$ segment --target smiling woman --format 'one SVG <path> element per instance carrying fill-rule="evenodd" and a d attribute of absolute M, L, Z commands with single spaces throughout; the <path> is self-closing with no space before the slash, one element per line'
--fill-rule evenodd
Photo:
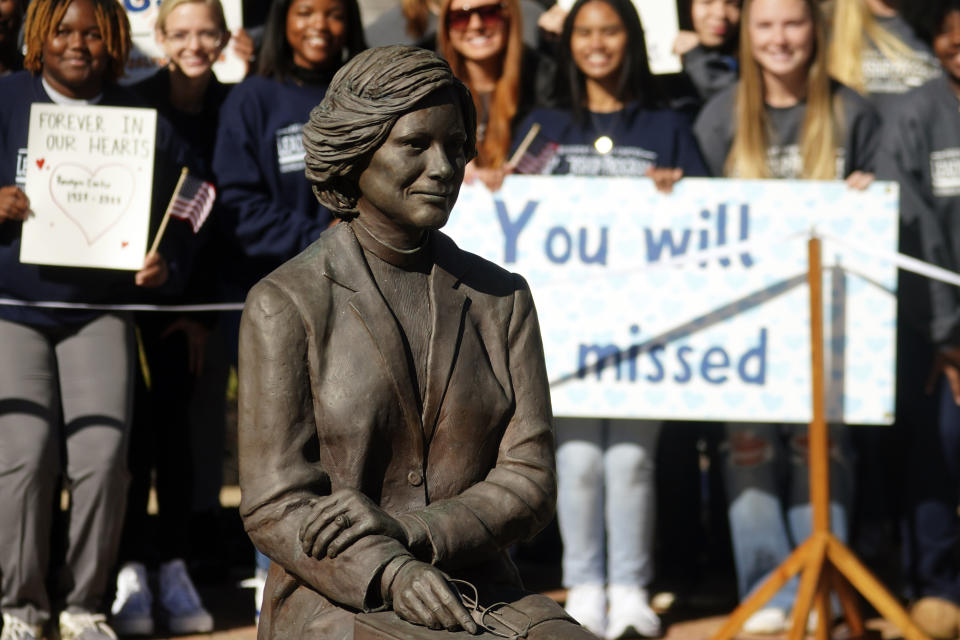
<path fill-rule="evenodd" d="M 714 97 L 703 109 L 694 127 L 706 160 L 714 175 L 753 179 L 768 178 L 832 180 L 845 179 L 852 188 L 864 188 L 872 179 L 880 136 L 880 120 L 874 108 L 856 92 L 832 80 L 827 73 L 825 24 L 818 0 L 745 0 L 740 38 L 741 77 L 738 83 Z M 730 458 L 725 470 L 730 524 L 740 596 L 745 598 L 792 550 L 792 540 L 804 540 L 810 532 L 810 507 L 807 500 L 806 431 L 767 424 L 727 424 Z M 830 521 L 835 534 L 842 539 L 846 536 L 846 516 L 853 478 L 845 456 L 848 432 L 843 429 L 830 437 L 840 444 L 831 448 L 832 503 Z M 786 629 L 798 582 L 792 580 L 744 624 L 744 632 L 777 633 Z"/>
<path fill-rule="evenodd" d="M 138 293 L 135 287 L 158 287 L 179 271 L 173 260 L 180 257 L 171 242 L 178 232 L 166 236 L 161 249 L 171 258 L 171 266 L 157 253 L 148 254 L 136 275 L 126 271 L 42 266 L 19 262 L 22 223 L 31 213 L 29 200 L 20 188 L 25 182 L 26 162 L 21 152 L 27 145 L 29 117 L 33 104 L 142 106 L 141 99 L 115 83 L 122 73 L 131 44 L 126 14 L 117 0 L 32 0 L 25 19 L 26 69 L 0 79 L 0 210 L 0 297 L 26 301 L 26 306 L 0 306 L 0 448 L 0 597 L 4 638 L 38 639 L 54 615 L 53 602 L 66 605 L 59 617 L 59 636 L 65 640 L 109 640 L 115 637 L 100 611 L 117 553 L 128 478 L 126 463 L 135 350 L 131 319 L 126 313 L 35 308 L 31 301 L 113 304 Z M 186 155 L 162 118 L 158 118 L 154 161 L 152 221 L 154 231 Z M 46 581 L 51 547 L 52 514 L 50 507 L 61 485 L 62 473 L 71 492 L 67 546 L 61 591 L 49 592 Z M 88 175 L 83 181 L 99 195 L 81 194 L 83 199 L 111 205 L 119 195 Z M 91 131 L 99 130 L 99 120 L 63 117 L 63 125 Z M 112 144 L 111 138 L 99 137 L 99 143 Z"/>
<path fill-rule="evenodd" d="M 217 201 L 229 223 L 224 227 L 230 239 L 224 259 L 236 266 L 226 273 L 228 293 L 241 298 L 254 282 L 311 243 L 332 221 L 329 211 L 318 204 L 303 174 L 304 160 L 301 130 L 312 108 L 321 101 L 337 68 L 366 48 L 357 0 L 279 0 L 271 5 L 256 74 L 246 79 L 232 91 L 221 112 L 212 164 L 219 192 Z"/>

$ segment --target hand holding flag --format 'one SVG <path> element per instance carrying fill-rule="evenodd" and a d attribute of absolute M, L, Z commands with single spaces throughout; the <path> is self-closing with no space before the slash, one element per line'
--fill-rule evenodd
<path fill-rule="evenodd" d="M 178 182 L 160 225 L 155 239 L 149 253 L 156 252 L 167 225 L 170 215 L 190 222 L 194 232 L 196 234 L 211 212 L 216 195 L 215 187 L 210 183 L 190 175 L 187 168 L 183 167 Z"/>

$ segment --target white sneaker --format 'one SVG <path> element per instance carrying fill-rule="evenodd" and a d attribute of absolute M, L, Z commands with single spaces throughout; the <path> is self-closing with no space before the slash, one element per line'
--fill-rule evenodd
<path fill-rule="evenodd" d="M 786 631 L 788 622 L 786 611 L 778 607 L 768 607 L 759 610 L 749 617 L 743 625 L 742 630 L 747 633 L 758 634 L 779 634 Z"/>
<path fill-rule="evenodd" d="M 111 624 L 115 631 L 121 635 L 128 636 L 148 636 L 154 633 L 154 621 L 152 615 L 152 595 L 149 588 L 146 568 L 142 563 L 131 562 L 125 564 L 118 573 L 115 599 L 111 607 Z"/>
<path fill-rule="evenodd" d="M 265 584 L 268 570 L 257 567 L 254 577 L 244 579 L 239 586 L 243 588 L 250 588 L 254 589 L 255 625 L 259 626 L 259 621 L 265 589 Z"/>
<path fill-rule="evenodd" d="M 42 628 L 37 625 L 30 625 L 25 621 L 15 616 L 3 612 L 2 617 L 3 623 L 2 632 L 0 632 L 0 640 L 39 640 L 42 636 Z"/>
<path fill-rule="evenodd" d="M 607 589 L 607 598 L 609 605 L 608 624 L 605 637 L 609 640 L 627 637 L 658 637 L 661 633 L 660 619 L 650 606 L 648 592 L 641 587 L 630 585 L 609 585 Z"/>
<path fill-rule="evenodd" d="M 161 565 L 159 572 L 159 604 L 169 631 L 175 634 L 204 633 L 213 631 L 214 624 L 212 616 L 203 606 L 199 596 L 190 578 L 183 560 L 176 559 Z"/>
<path fill-rule="evenodd" d="M 606 611 L 607 607 L 605 590 L 602 585 L 579 585 L 568 589 L 565 606 L 566 612 L 588 630 L 599 637 L 603 637 L 606 627 Z"/>
<path fill-rule="evenodd" d="M 87 612 L 73 613 L 64 610 L 59 617 L 59 628 L 61 640 L 117 640 L 117 636 L 106 622 L 106 616 L 102 614 L 95 614 Z"/>

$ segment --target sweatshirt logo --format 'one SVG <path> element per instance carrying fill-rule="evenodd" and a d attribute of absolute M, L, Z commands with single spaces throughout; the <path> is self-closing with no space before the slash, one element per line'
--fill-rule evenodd
<path fill-rule="evenodd" d="M 302 123 L 295 123 L 277 130 L 276 135 L 278 166 L 280 173 L 287 173 L 305 170 L 305 153 L 302 141 Z"/>
<path fill-rule="evenodd" d="M 15 183 L 21 190 L 25 189 L 27 168 L 27 148 L 22 148 L 17 151 Z"/>
<path fill-rule="evenodd" d="M 931 177 L 934 194 L 938 197 L 947 197 L 960 195 L 960 148 L 952 148 L 931 152 L 930 159 Z"/>

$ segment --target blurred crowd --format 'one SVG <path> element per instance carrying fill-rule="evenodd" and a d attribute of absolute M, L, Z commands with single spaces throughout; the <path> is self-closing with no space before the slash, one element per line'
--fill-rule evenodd
<path fill-rule="evenodd" d="M 358 0 L 283 0 L 245 4 L 244 29 L 229 32 L 219 0 L 163 0 L 154 33 L 167 61 L 155 74 L 131 86 L 122 82 L 131 44 L 129 20 L 119 0 L 0 0 L 0 602 L 3 640 L 99 640 L 124 635 L 203 633 L 215 626 L 190 578 L 197 559 L 216 546 L 227 383 L 237 359 L 239 312 L 125 312 L 106 308 L 120 301 L 162 305 L 242 301 L 252 284 L 311 244 L 334 220 L 305 179 L 302 128 L 340 66 L 367 47 L 404 43 L 436 50 L 471 91 L 477 111 L 478 156 L 465 167 L 465 181 L 498 191 L 508 174 L 645 176 L 666 194 L 684 177 L 845 180 L 850 189 L 865 189 L 876 178 L 900 183 L 900 251 L 955 272 L 960 261 L 960 0 L 928 0 L 900 5 L 892 0 L 678 0 L 680 31 L 673 46 L 683 71 L 662 76 L 651 73 L 641 17 L 631 0 L 405 0 L 364 21 Z M 843 541 L 859 530 L 864 547 L 884 531 L 902 551 L 902 594 L 916 623 L 932 638 L 960 638 L 959 498 L 960 482 L 960 293 L 952 286 L 903 273 L 898 294 L 897 422 L 889 429 L 834 428 L 831 437 L 831 527 Z M 20 263 L 21 223 L 31 215 L 25 189 L 28 122 L 33 103 L 154 107 L 158 111 L 151 230 L 153 238 L 182 167 L 216 187 L 215 210 L 197 236 L 177 222 L 136 273 Z M 650 602 L 659 461 L 676 478 L 700 476 L 686 456 L 657 455 L 659 441 L 690 426 L 638 420 L 556 419 L 559 527 L 567 611 L 600 638 L 661 635 L 661 623 Z M 806 429 L 795 425 L 723 424 L 717 453 L 740 598 L 749 595 L 810 531 Z M 790 626 L 795 580 L 744 624 L 749 633 L 781 633 Z M 234 86 L 219 82 L 212 67 L 228 49 L 248 62 L 247 78 Z M 150 487 L 156 488 L 158 516 L 146 515 Z M 86 303 L 92 308 L 37 306 L 35 302 Z M 257 579 L 263 580 L 270 559 L 257 554 Z M 59 513 L 61 488 L 70 491 L 67 515 Z"/>

